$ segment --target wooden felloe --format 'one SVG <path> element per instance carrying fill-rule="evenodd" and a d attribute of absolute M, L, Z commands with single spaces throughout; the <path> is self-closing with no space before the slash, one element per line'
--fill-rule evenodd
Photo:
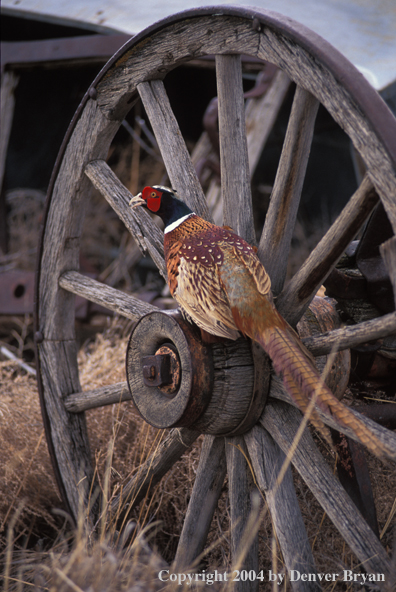
<path fill-rule="evenodd" d="M 223 221 L 259 247 L 258 253 L 270 271 L 278 309 L 294 327 L 311 304 L 319 288 L 380 199 L 396 232 L 396 121 L 379 96 L 352 65 L 322 39 L 288 18 L 271 13 L 231 7 L 190 11 L 164 21 L 139 34 L 126 44 L 100 73 L 81 104 L 70 127 L 55 168 L 49 194 L 38 267 L 36 303 L 36 341 L 40 395 L 47 438 L 59 487 L 72 517 L 77 518 L 82 507 L 89 507 L 90 492 L 96 488 L 84 412 L 87 408 L 134 399 L 143 416 L 153 424 L 172 428 L 152 455 L 113 500 L 113 507 L 127 510 L 141 501 L 200 435 L 205 433 L 200 461 L 175 560 L 177 566 L 191 565 L 204 549 L 209 528 L 226 475 L 229 483 L 232 528 L 231 549 L 234 561 L 247 540 L 244 569 L 257 570 L 257 534 L 251 527 L 252 516 L 258 518 L 252 495 L 257 488 L 265 498 L 287 568 L 315 572 L 315 564 L 295 494 L 289 463 L 294 465 L 367 572 L 388 573 L 390 563 L 386 552 L 331 472 L 306 428 L 296 447 L 294 441 L 301 419 L 266 358 L 243 338 L 229 343 L 202 344 L 192 328 L 133 296 L 94 281 L 79 273 L 79 254 L 85 207 L 92 186 L 98 189 L 134 237 L 142 252 L 150 254 L 160 273 L 166 278 L 161 231 L 146 212 L 129 209 L 130 195 L 105 162 L 109 146 L 124 117 L 138 99 L 142 101 L 157 140 L 170 181 L 196 212 L 210 220 L 212 216 L 162 81 L 173 68 L 201 56 L 215 55 L 218 85 Z M 309 153 L 318 104 L 322 104 L 350 138 L 366 167 L 366 176 L 339 217 L 291 281 L 284 286 L 286 264 Z M 240 57 L 243 53 L 278 66 L 279 101 L 292 80 L 297 88 L 264 230 L 255 228 L 251 201 L 249 151 L 246 133 Z M 127 353 L 127 370 L 130 393 L 125 382 L 83 392 L 79 380 L 74 312 L 76 294 L 138 323 Z M 320 313 L 304 343 L 318 356 L 396 332 L 395 313 L 353 327 L 327 328 Z M 182 370 L 179 389 L 170 394 L 144 384 L 141 359 L 154 354 L 165 341 L 175 345 Z M 396 435 L 367 419 L 361 418 L 386 446 L 389 458 L 396 460 Z M 395 288 L 394 243 L 393 239 L 381 249 Z M 354 434 L 316 409 L 325 424 L 354 438 Z M 318 581 L 292 581 L 293 590 L 318 590 Z M 273 122 L 276 109 L 268 103 L 261 116 Z M 336 365 L 347 375 L 348 355 L 341 354 Z M 233 589 L 239 592 L 256 589 L 241 581 Z M 99 502 L 91 508 L 91 521 L 97 517 Z M 249 478 L 253 469 L 256 485 Z"/>

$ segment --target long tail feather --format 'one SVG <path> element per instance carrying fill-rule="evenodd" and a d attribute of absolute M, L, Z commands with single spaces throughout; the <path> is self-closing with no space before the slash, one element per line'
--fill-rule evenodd
<path fill-rule="evenodd" d="M 312 407 L 310 399 L 303 394 L 300 386 L 298 386 L 292 375 L 289 372 L 285 371 L 282 376 L 285 387 L 301 411 L 305 414 L 309 413 L 308 419 L 314 426 L 324 437 L 330 445 L 332 445 L 331 432 L 321 419 L 314 406 Z M 317 402 L 317 395 L 320 393 L 316 393 L 315 402 Z"/>
<path fill-rule="evenodd" d="M 375 455 L 382 458 L 388 456 L 386 448 L 380 440 L 346 406 L 337 399 L 326 385 L 319 374 L 309 353 L 292 329 L 273 308 L 276 319 L 276 325 L 262 331 L 257 328 L 253 337 L 263 348 L 271 358 L 276 373 L 281 376 L 287 390 L 301 410 L 305 412 L 311 399 L 315 397 L 317 407 L 326 414 L 334 417 L 339 425 L 350 428 L 361 442 Z M 329 437 L 329 431 L 320 418 L 317 412 L 313 411 L 310 419 L 315 426 L 322 432 L 327 440 Z"/>

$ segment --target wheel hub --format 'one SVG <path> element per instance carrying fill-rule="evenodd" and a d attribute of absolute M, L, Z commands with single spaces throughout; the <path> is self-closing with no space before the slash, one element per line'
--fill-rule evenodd
<path fill-rule="evenodd" d="M 191 326 L 186 323 L 179 314 L 165 314 L 158 311 L 142 317 L 133 329 L 128 345 L 126 362 L 128 384 L 134 403 L 145 420 L 155 427 L 162 428 L 192 425 L 203 413 L 207 407 L 210 399 L 213 381 L 213 368 L 210 349 L 202 344 L 194 332 Z"/>
<path fill-rule="evenodd" d="M 172 397 L 177 391 L 180 385 L 181 371 L 180 359 L 174 346 L 170 343 L 162 345 L 155 353 L 154 356 L 148 356 L 142 359 L 142 363 L 143 379 L 146 386 L 152 387 L 156 386 L 160 387 L 162 391 Z"/>
<path fill-rule="evenodd" d="M 184 320 L 178 312 L 167 313 L 155 312 L 142 317 L 133 329 L 127 348 L 126 365 L 128 385 L 133 400 L 142 417 L 156 428 L 192 427 L 203 432 L 218 435 L 245 433 L 258 421 L 265 405 L 269 374 L 269 368 L 263 361 L 264 352 L 245 339 L 234 342 L 228 341 L 209 345 L 202 342 L 198 331 Z"/>

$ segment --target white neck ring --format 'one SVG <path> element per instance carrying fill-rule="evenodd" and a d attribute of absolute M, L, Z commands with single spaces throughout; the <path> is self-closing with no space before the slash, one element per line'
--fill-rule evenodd
<path fill-rule="evenodd" d="M 164 230 L 164 234 L 165 234 L 174 230 L 175 229 L 188 218 L 193 215 L 195 214 L 193 213 L 188 213 L 188 214 L 184 216 L 173 222 L 167 226 L 166 226 Z"/>

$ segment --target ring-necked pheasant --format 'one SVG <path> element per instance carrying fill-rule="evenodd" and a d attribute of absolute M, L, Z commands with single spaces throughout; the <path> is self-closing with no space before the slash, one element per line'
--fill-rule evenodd
<path fill-rule="evenodd" d="M 164 220 L 164 248 L 170 293 L 198 326 L 210 334 L 234 340 L 242 334 L 259 343 L 271 359 L 275 370 L 282 378 L 286 388 L 302 411 L 306 411 L 312 397 L 316 397 L 317 405 L 326 413 L 337 417 L 338 422 L 351 428 L 363 444 L 378 456 L 382 456 L 386 450 L 376 436 L 361 422 L 332 394 L 319 375 L 312 358 L 295 332 L 277 311 L 272 302 L 270 279 L 252 247 L 244 240 L 227 227 L 220 227 L 206 221 L 194 213 L 177 196 L 174 190 L 160 186 L 147 187 L 130 202 L 133 207 L 144 206 Z M 310 421 L 328 438 L 329 434 L 317 413 L 313 410 Z"/>

